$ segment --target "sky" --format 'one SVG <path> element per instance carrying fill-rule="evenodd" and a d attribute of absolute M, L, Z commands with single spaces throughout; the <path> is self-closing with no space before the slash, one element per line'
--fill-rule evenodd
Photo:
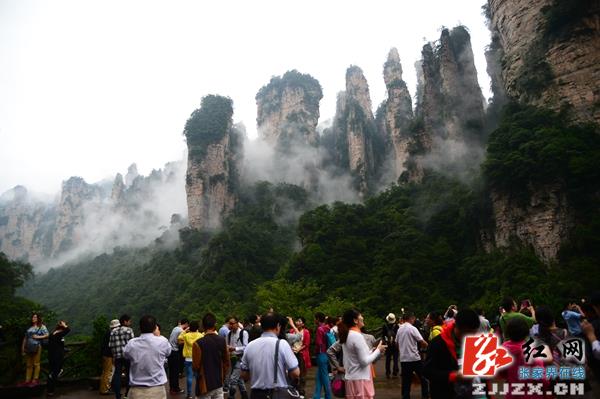
<path fill-rule="evenodd" d="M 61 182 L 72 176 L 80 176 L 90 183 L 125 173 L 130 163 L 137 163 L 139 172 L 145 175 L 169 162 L 182 159 L 185 154 L 185 141 L 182 133 L 186 120 L 208 93 L 232 97 L 234 104 L 234 121 L 244 123 L 251 138 L 256 136 L 256 92 L 273 77 L 292 69 L 312 75 L 321 83 L 324 95 L 320 105 L 321 122 L 331 119 L 335 112 L 336 94 L 345 88 L 345 71 L 349 65 L 362 67 L 369 84 L 374 111 L 386 96 L 382 73 L 389 49 L 398 48 L 406 81 L 413 97 L 416 85 L 415 63 L 424 44 L 439 38 L 442 26 L 464 25 L 470 30 L 479 82 L 486 98 L 490 97 L 489 78 L 485 71 L 484 50 L 491 38 L 480 9 L 485 0 L 444 1 L 440 0 L 401 1 L 311 0 L 296 1 L 274 0 L 237 1 L 65 0 L 0 0 L 0 194 L 20 183 L 33 192 L 52 194 L 60 192 Z"/>

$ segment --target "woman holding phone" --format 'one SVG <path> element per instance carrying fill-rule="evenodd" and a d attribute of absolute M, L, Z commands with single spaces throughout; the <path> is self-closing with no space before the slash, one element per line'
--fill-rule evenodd
<path fill-rule="evenodd" d="M 372 376 L 371 364 L 379 358 L 381 354 L 385 353 L 386 346 L 380 341 L 375 349 L 372 352 L 367 343 L 360 330 L 364 325 L 364 320 L 362 314 L 354 308 L 345 312 L 339 327 L 339 337 L 343 352 L 343 362 L 345 373 L 345 384 L 346 398 L 351 399 L 369 399 L 374 398 L 375 394 Z"/>

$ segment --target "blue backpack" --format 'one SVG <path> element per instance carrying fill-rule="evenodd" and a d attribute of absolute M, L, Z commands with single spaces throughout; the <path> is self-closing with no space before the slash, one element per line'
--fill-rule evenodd
<path fill-rule="evenodd" d="M 331 347 L 337 340 L 337 339 L 333 330 L 330 329 L 326 334 L 326 338 L 327 348 Z"/>

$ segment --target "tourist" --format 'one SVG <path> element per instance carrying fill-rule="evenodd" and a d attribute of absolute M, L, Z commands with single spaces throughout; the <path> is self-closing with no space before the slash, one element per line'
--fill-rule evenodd
<path fill-rule="evenodd" d="M 48 341 L 48 350 L 49 372 L 47 384 L 47 394 L 51 397 L 54 393 L 55 384 L 61 374 L 64 356 L 64 337 L 71 331 L 66 322 L 61 319 L 54 330 L 49 336 Z"/>
<path fill-rule="evenodd" d="M 382 328 L 382 337 L 383 341 L 388 347 L 385 354 L 385 369 L 386 377 L 390 378 L 392 372 L 394 377 L 397 377 L 399 372 L 398 355 L 398 349 L 396 343 L 396 335 L 399 327 L 397 323 L 396 317 L 393 313 L 389 313 L 386 317 L 385 322 Z"/>
<path fill-rule="evenodd" d="M 535 310 L 530 302 L 526 300 L 521 303 L 521 311 L 526 310 L 532 315 L 528 316 L 519 311 L 517 313 L 517 305 L 514 299 L 508 297 L 503 300 L 501 307 L 504 309 L 504 312 L 500 318 L 499 323 L 502 333 L 504 341 L 507 339 L 505 332 L 506 325 L 511 319 L 516 318 L 520 318 L 526 321 L 530 329 L 535 323 Z"/>
<path fill-rule="evenodd" d="M 402 395 L 403 399 L 410 399 L 410 394 L 413 372 L 419 378 L 421 385 L 422 398 L 429 398 L 428 382 L 423 376 L 423 365 L 420 353 L 419 348 L 426 348 L 428 344 L 423 338 L 420 332 L 414 325 L 416 318 L 412 313 L 408 312 L 403 314 L 402 318 L 404 322 L 399 328 L 397 332 L 396 340 L 399 350 L 399 354 L 401 367 L 402 383 Z"/>
<path fill-rule="evenodd" d="M 342 317 L 342 323 L 338 324 L 339 340 L 342 345 L 343 359 L 343 368 L 345 372 L 345 382 L 346 398 L 359 399 L 366 399 L 373 398 L 375 394 L 372 376 L 372 363 L 378 359 L 380 355 L 385 352 L 386 346 L 382 341 L 378 345 L 372 352 L 360 330 L 364 327 L 364 320 L 362 314 L 356 310 L 352 309 L 345 312 Z"/>
<path fill-rule="evenodd" d="M 430 311 L 425 320 L 425 323 L 429 328 L 428 342 L 430 342 L 437 336 L 442 332 L 443 327 L 444 323 L 443 318 L 441 314 L 435 311 Z"/>
<path fill-rule="evenodd" d="M 119 326 L 113 329 L 111 332 L 109 340 L 109 346 L 113 356 L 115 369 L 114 370 L 112 381 L 112 386 L 116 399 L 121 399 L 121 382 L 123 369 L 127 377 L 126 382 L 126 391 L 125 395 L 127 398 L 129 391 L 129 385 L 128 380 L 130 365 L 129 361 L 124 357 L 123 350 L 129 340 L 134 338 L 133 330 L 130 328 L 131 324 L 131 317 L 124 313 L 119 319 Z"/>
<path fill-rule="evenodd" d="M 430 393 L 432 399 L 450 399 L 458 397 L 456 392 L 462 386 L 468 393 L 472 393 L 471 379 L 465 379 L 459 370 L 458 359 L 461 358 L 463 349 L 462 344 L 464 336 L 475 334 L 478 330 L 480 326 L 480 321 L 478 315 L 475 311 L 468 309 L 463 309 L 457 313 L 454 320 L 444 325 L 442 332 L 431 341 L 428 347 L 427 355 L 424 364 L 423 373 L 430 383 Z"/>
<path fill-rule="evenodd" d="M 315 388 L 313 396 L 313 399 L 321 399 L 321 390 L 324 390 L 325 394 L 325 399 L 331 399 L 331 393 L 328 368 L 328 360 L 327 351 L 328 347 L 326 334 L 330 331 L 330 327 L 325 323 L 327 317 L 321 312 L 317 312 L 315 315 L 315 323 L 317 327 L 315 335 L 315 350 L 318 369 L 315 378 Z"/>
<path fill-rule="evenodd" d="M 42 316 L 38 313 L 33 313 L 31 319 L 31 326 L 26 331 L 25 336 L 22 342 L 21 351 L 26 360 L 26 373 L 25 384 L 34 386 L 39 384 L 40 365 L 42 346 L 42 341 L 47 339 L 49 335 L 47 327 L 43 323 Z"/>
<path fill-rule="evenodd" d="M 192 366 L 193 344 L 204 335 L 199 330 L 199 321 L 191 321 L 188 328 L 184 329 L 180 334 L 177 341 L 180 342 L 184 345 L 183 349 L 184 365 L 186 377 L 186 394 L 188 399 L 192 399 L 194 396 L 192 389 L 193 381 L 195 376 Z"/>
<path fill-rule="evenodd" d="M 164 366 L 167 359 L 171 352 L 171 345 L 167 339 L 160 335 L 160 330 L 154 317 L 149 315 L 146 315 L 141 318 L 139 323 L 141 335 L 128 341 L 123 350 L 124 357 L 130 361 L 130 372 L 129 376 L 130 392 L 129 399 L 166 399 L 167 395 L 165 385 L 167 382 L 167 377 Z"/>
<path fill-rule="evenodd" d="M 238 318 L 234 316 L 230 316 L 228 322 L 229 332 L 227 336 L 226 341 L 230 358 L 230 373 L 227 378 L 228 384 L 228 397 L 233 399 L 235 397 L 236 389 L 239 388 L 242 399 L 247 399 L 248 397 L 245 385 L 243 381 L 240 377 L 241 372 L 240 367 L 240 362 L 245 349 L 248 344 L 249 333 L 241 327 Z"/>
<path fill-rule="evenodd" d="M 103 337 L 101 345 L 102 363 L 102 373 L 100 379 L 99 393 L 102 395 L 108 395 L 113 393 L 111 390 L 111 381 L 113 374 L 113 369 L 114 363 L 111 349 L 109 348 L 110 337 L 112 330 L 120 326 L 120 323 L 118 319 L 112 319 L 108 329 Z"/>
<path fill-rule="evenodd" d="M 287 377 L 294 380 L 298 378 L 300 373 L 297 360 L 290 346 L 278 338 L 281 328 L 279 315 L 273 313 L 269 313 L 261 317 L 261 325 L 264 332 L 261 337 L 249 343 L 245 351 L 241 362 L 242 378 L 251 384 L 251 399 L 276 399 L 284 396 L 289 398 L 289 385 Z"/>
<path fill-rule="evenodd" d="M 506 325 L 504 332 L 505 332 L 506 340 L 502 345 L 506 348 L 513 359 L 509 366 L 501 371 L 499 377 L 505 378 L 507 383 L 511 384 L 520 383 L 524 384 L 530 382 L 540 383 L 540 380 L 523 380 L 519 374 L 519 368 L 524 366 L 537 367 L 544 367 L 544 361 L 539 358 L 532 357 L 528 363 L 523 351 L 524 345 L 529 338 L 529 332 L 530 328 L 526 319 L 517 317 L 509 320 Z M 545 396 L 527 393 L 517 396 L 512 394 L 512 392 L 507 392 L 505 398 L 509 399 L 517 397 L 527 399 L 542 398 Z M 544 385 L 548 385 L 546 380 Z"/>
<path fill-rule="evenodd" d="M 215 315 L 211 313 L 207 313 L 202 319 L 202 323 L 204 330 L 204 336 L 195 342 L 193 346 L 192 361 L 193 369 L 198 377 L 196 386 L 197 388 L 196 392 L 201 399 L 223 399 L 224 395 L 223 388 L 224 381 L 230 367 L 230 354 L 225 339 L 216 333 L 216 319 Z"/>
<path fill-rule="evenodd" d="M 179 321 L 178 325 L 173 328 L 169 338 L 169 342 L 171 345 L 171 353 L 168 358 L 168 362 L 170 393 L 175 394 L 183 393 L 185 391 L 179 387 L 179 376 L 182 371 L 181 367 L 182 353 L 179 346 L 178 337 L 183 331 L 189 327 L 189 322 L 187 318 L 183 318 Z"/>
<path fill-rule="evenodd" d="M 305 395 L 306 375 L 308 370 L 312 367 L 310 356 L 310 332 L 308 328 L 306 328 L 306 319 L 301 316 L 296 319 L 295 324 L 298 330 L 302 335 L 302 340 L 292 348 L 298 360 L 300 373 L 298 388 L 299 392 L 303 397 Z"/>
<path fill-rule="evenodd" d="M 573 301 L 569 301 L 564 308 L 561 314 L 567 325 L 568 330 L 570 335 L 577 337 L 583 337 L 583 335 L 580 323 L 584 317 L 582 309 Z"/>

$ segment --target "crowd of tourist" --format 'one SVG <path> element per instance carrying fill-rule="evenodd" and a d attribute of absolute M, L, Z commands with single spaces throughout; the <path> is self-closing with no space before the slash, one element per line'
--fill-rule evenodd
<path fill-rule="evenodd" d="M 375 398 L 375 361 L 385 361 L 385 378 L 400 378 L 402 399 L 410 398 L 412 385 L 418 381 L 422 398 L 485 398 L 501 394 L 508 398 L 517 396 L 531 398 L 559 396 L 559 388 L 572 397 L 593 397 L 592 388 L 600 378 L 600 291 L 585 299 L 566 303 L 558 321 L 552 309 L 542 305 L 536 306 L 528 299 L 517 301 L 507 297 L 500 305 L 498 313 L 490 322 L 482 312 L 450 305 L 445 311 L 431 311 L 421 320 L 403 308 L 400 316 L 389 313 L 380 329 L 370 325 L 375 336 L 366 331 L 363 314 L 351 308 L 340 316 L 328 316 L 320 312 L 314 314 L 315 330 L 309 331 L 304 318 L 283 317 L 271 311 L 261 316 L 252 315 L 243 322 L 235 316 L 228 317 L 221 326 L 214 314 L 208 313 L 200 320 L 183 319 L 164 337 L 154 316 L 146 315 L 139 320 L 140 335 L 135 337 L 130 316 L 126 315 L 111 321 L 102 344 L 103 371 L 100 381 L 100 393 L 121 398 L 167 398 L 167 388 L 171 395 L 184 395 L 188 398 L 216 399 L 225 397 L 247 399 L 303 398 L 311 393 L 305 392 L 307 370 L 316 365 L 313 399 L 337 397 L 356 398 Z M 47 393 L 51 396 L 62 369 L 65 336 L 70 330 L 66 322 L 60 321 L 51 333 L 38 314 L 34 314 L 21 346 L 26 362 L 25 385 L 39 384 L 41 344 L 48 340 L 50 369 L 47 385 Z M 482 356 L 481 346 L 468 347 L 466 337 L 478 337 L 480 343 L 495 336 L 498 342 L 493 358 Z M 468 353 L 475 353 L 476 368 L 492 360 L 493 375 L 467 372 Z M 493 363 L 495 357 L 501 361 L 503 356 L 510 360 L 505 364 Z M 513 392 L 515 387 L 525 386 L 525 394 Z M 579 355 L 570 345 L 581 343 Z M 181 376 L 185 376 L 185 387 L 180 386 Z"/>

